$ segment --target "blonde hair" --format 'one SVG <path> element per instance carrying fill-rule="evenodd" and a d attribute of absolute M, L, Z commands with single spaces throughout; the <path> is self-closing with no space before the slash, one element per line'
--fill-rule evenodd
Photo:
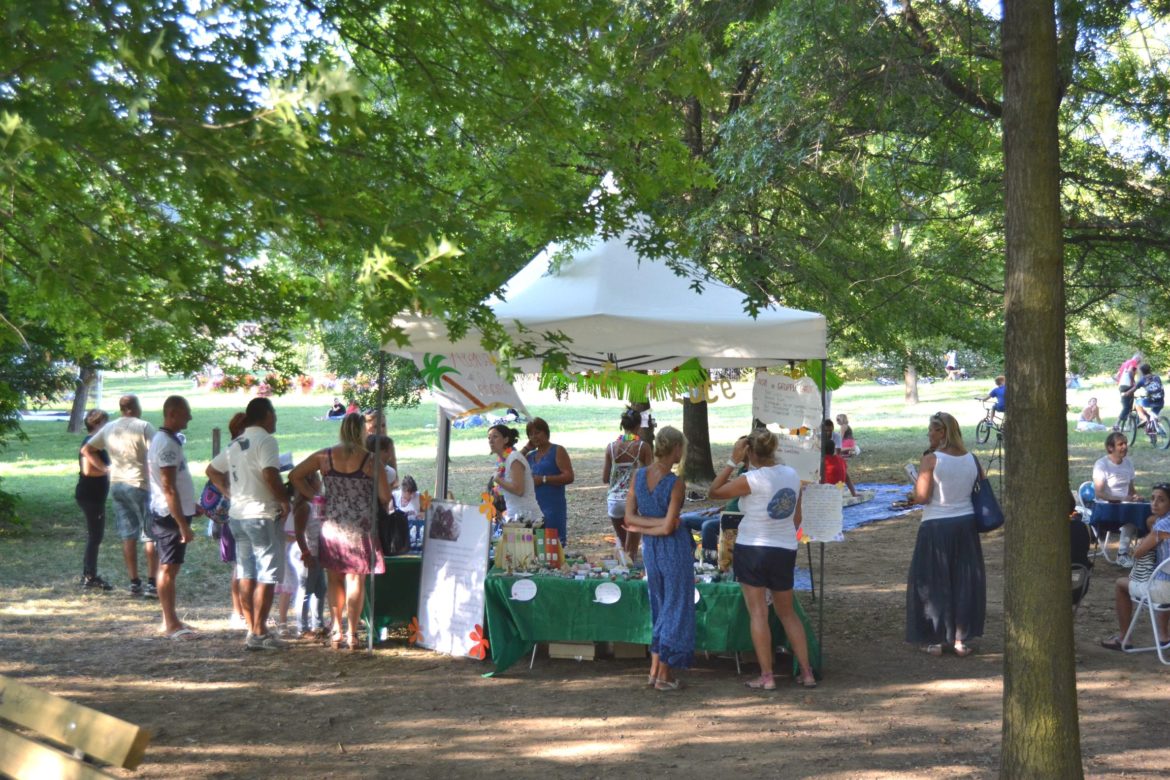
<path fill-rule="evenodd" d="M 848 426 L 849 422 L 846 414 L 840 412 L 836 417 L 837 423 L 842 426 Z"/>
<path fill-rule="evenodd" d="M 354 412 L 345 416 L 340 425 L 339 437 L 341 445 L 349 452 L 365 451 L 365 419 L 360 413 Z"/>
<path fill-rule="evenodd" d="M 963 440 L 961 430 L 956 419 L 948 413 L 942 412 L 937 412 L 931 415 L 929 425 L 942 428 L 944 432 L 944 438 L 939 449 L 951 447 L 959 450 L 959 454 L 967 454 Z"/>
<path fill-rule="evenodd" d="M 665 426 L 658 431 L 655 437 L 654 448 L 654 455 L 659 458 L 665 457 L 671 454 L 676 447 L 683 447 L 683 453 L 682 454 L 685 458 L 685 453 L 686 439 L 682 432 L 671 426 Z"/>
<path fill-rule="evenodd" d="M 769 460 L 774 458 L 774 454 L 778 444 L 778 437 L 771 431 L 764 428 L 758 428 L 747 436 L 747 443 L 750 450 L 757 460 Z"/>

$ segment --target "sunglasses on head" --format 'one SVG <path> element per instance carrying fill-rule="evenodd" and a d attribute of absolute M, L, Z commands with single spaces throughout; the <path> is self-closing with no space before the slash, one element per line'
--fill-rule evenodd
<path fill-rule="evenodd" d="M 1170 483 L 1159 483 L 1152 486 L 1151 490 L 1160 490 L 1170 496 Z"/>

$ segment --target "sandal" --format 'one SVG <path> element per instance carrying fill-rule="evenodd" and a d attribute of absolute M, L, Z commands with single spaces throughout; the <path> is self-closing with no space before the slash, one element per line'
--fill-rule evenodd
<path fill-rule="evenodd" d="M 970 655 L 974 652 L 973 648 L 960 641 L 956 641 L 954 644 L 954 652 L 959 657 L 965 657 Z"/>
<path fill-rule="evenodd" d="M 773 675 L 762 675 L 756 679 L 745 682 L 745 687 L 750 689 L 775 690 L 776 686 Z"/>
<path fill-rule="evenodd" d="M 1121 635 L 1115 634 L 1099 643 L 1104 648 L 1117 651 L 1125 651 L 1132 648 L 1132 645 L 1123 645 Z"/>
<path fill-rule="evenodd" d="M 677 691 L 682 688 L 682 684 L 680 680 L 666 681 L 668 680 L 658 679 L 655 684 L 655 689 L 659 691 Z"/>
<path fill-rule="evenodd" d="M 935 657 L 941 657 L 942 653 L 942 644 L 928 644 L 920 648 L 922 652 Z"/>
<path fill-rule="evenodd" d="M 343 637 L 341 633 L 333 633 L 330 640 L 330 645 L 331 649 L 336 650 L 340 650 L 343 641 Z"/>
<path fill-rule="evenodd" d="M 359 642 L 359 638 L 357 633 L 352 633 L 347 635 L 346 641 L 347 649 L 352 652 L 357 652 L 363 648 Z"/>

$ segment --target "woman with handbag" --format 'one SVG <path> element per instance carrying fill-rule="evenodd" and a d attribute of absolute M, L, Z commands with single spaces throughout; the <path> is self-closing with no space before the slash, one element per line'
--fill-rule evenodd
<path fill-rule="evenodd" d="M 952 415 L 941 411 L 930 417 L 928 429 L 929 448 L 922 458 L 914 493 L 914 503 L 925 505 L 908 575 L 906 641 L 917 644 L 928 654 L 940 657 L 945 647 L 952 647 L 958 657 L 968 656 L 972 651 L 968 640 L 982 636 L 986 610 L 986 577 L 979 534 L 976 527 L 972 491 L 980 475 L 977 459 L 965 449 L 958 423 Z"/>

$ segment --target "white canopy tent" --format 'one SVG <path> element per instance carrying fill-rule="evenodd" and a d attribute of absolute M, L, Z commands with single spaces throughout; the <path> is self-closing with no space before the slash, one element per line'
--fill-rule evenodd
<path fill-rule="evenodd" d="M 760 310 L 755 318 L 744 309 L 745 293 L 716 281 L 696 276 L 680 276 L 661 259 L 639 256 L 629 245 L 629 234 L 609 239 L 596 238 L 549 273 L 562 247 L 552 243 L 513 277 L 489 304 L 497 320 L 511 336 L 538 343 L 537 357 L 514 361 L 522 370 L 535 372 L 541 369 L 542 355 L 556 346 L 544 334 L 559 334 L 569 339 L 569 371 L 588 371 L 609 364 L 621 369 L 671 369 L 694 357 L 706 368 L 760 367 L 808 359 L 827 360 L 827 327 L 824 315 L 776 306 Z M 409 339 L 406 348 L 389 342 L 383 349 L 409 358 L 423 353 L 482 352 L 478 332 L 453 343 L 442 320 L 405 315 L 395 320 Z M 444 418 L 440 426 L 437 495 L 445 495 L 450 422 Z M 824 549 L 822 543 L 820 567 L 823 590 Z M 699 280 L 701 292 L 691 286 Z"/>
<path fill-rule="evenodd" d="M 628 235 L 607 240 L 598 238 L 577 252 L 552 275 L 548 270 L 560 247 L 551 244 L 508 282 L 498 297 L 489 302 L 496 318 L 512 336 L 519 336 L 521 324 L 527 331 L 522 338 L 531 339 L 553 331 L 570 338 L 570 370 L 595 369 L 608 361 L 623 369 L 670 369 L 694 357 L 706 368 L 756 367 L 803 359 L 826 358 L 826 321 L 822 314 L 778 307 L 762 309 L 755 319 L 744 310 L 744 293 L 713 280 L 701 280 L 702 293 L 691 287 L 697 277 L 678 276 L 663 260 L 641 257 L 627 245 Z M 453 345 L 443 322 L 414 316 L 395 320 L 405 331 L 410 343 L 406 349 L 387 344 L 386 350 L 399 354 L 480 350 L 477 333 Z M 540 358 L 518 361 L 522 370 L 539 371 Z"/>

